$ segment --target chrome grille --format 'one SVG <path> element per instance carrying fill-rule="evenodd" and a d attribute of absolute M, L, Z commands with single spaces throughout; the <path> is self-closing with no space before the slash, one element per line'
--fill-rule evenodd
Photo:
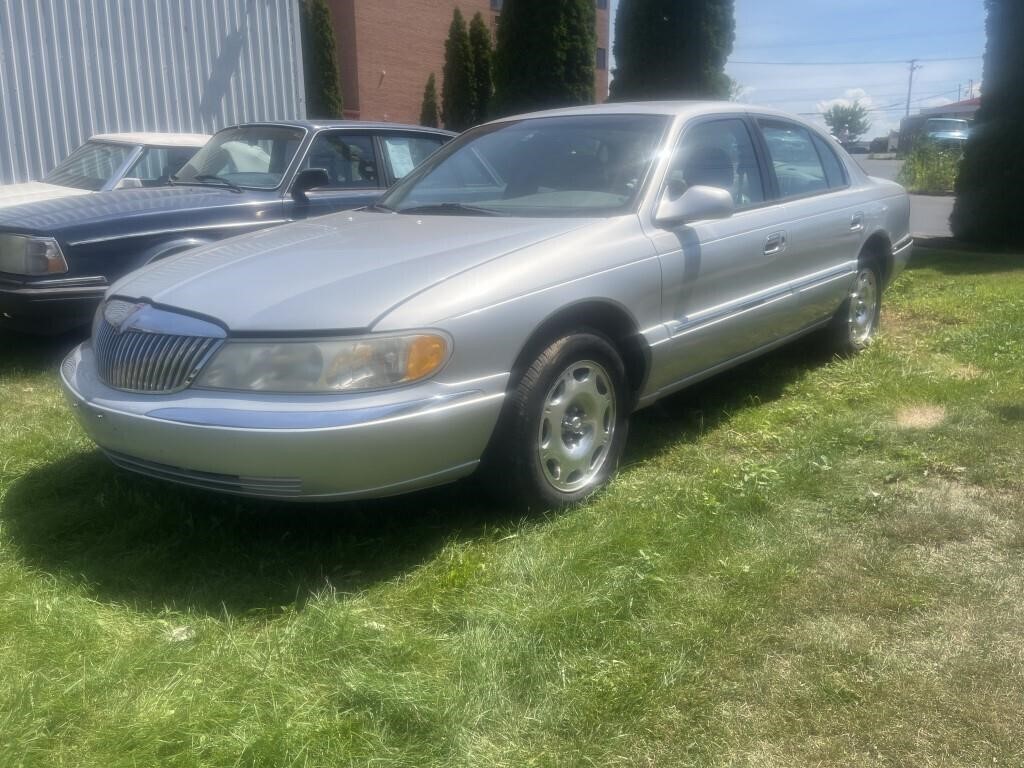
<path fill-rule="evenodd" d="M 224 334 L 215 326 L 183 316 L 179 316 L 144 305 L 131 305 L 131 312 L 125 309 L 125 302 L 115 300 L 109 303 L 95 330 L 93 346 L 100 378 L 111 387 L 132 392 L 171 393 L 187 387 L 223 341 Z M 194 333 L 166 332 L 173 329 L 178 316 L 182 330 L 190 330 Z M 214 329 L 214 335 L 196 335 L 193 331 L 204 330 L 206 325 Z"/>

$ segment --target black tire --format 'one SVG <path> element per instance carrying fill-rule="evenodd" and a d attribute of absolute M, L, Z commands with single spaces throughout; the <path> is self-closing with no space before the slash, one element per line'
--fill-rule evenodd
<path fill-rule="evenodd" d="M 882 284 L 881 271 L 876 260 L 864 260 L 858 265 L 856 278 L 848 296 L 832 318 L 829 329 L 830 345 L 835 352 L 842 355 L 850 355 L 858 353 L 868 347 L 877 335 L 880 323 Z M 873 294 L 869 297 L 865 295 L 869 290 Z"/>
<path fill-rule="evenodd" d="M 512 389 L 485 460 L 483 478 L 492 492 L 532 509 L 564 507 L 580 501 L 606 485 L 614 475 L 623 451 L 628 430 L 630 401 L 624 365 L 618 352 L 606 338 L 590 331 L 574 331 L 555 340 L 539 353 Z M 580 468 L 572 462 L 591 462 L 590 467 Z"/>

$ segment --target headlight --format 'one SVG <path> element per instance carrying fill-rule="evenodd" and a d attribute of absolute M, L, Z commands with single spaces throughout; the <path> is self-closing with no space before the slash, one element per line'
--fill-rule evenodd
<path fill-rule="evenodd" d="M 62 274 L 68 272 L 68 266 L 57 241 L 52 238 L 7 234 L 0 234 L 0 272 L 23 275 L 35 275 Z"/>
<path fill-rule="evenodd" d="M 196 380 L 195 387 L 287 393 L 326 393 L 378 389 L 419 381 L 439 371 L 450 355 L 451 346 L 447 338 L 435 333 L 417 333 L 398 336 L 368 336 L 350 339 L 319 341 L 285 341 L 277 343 L 236 341 L 225 344 Z"/>

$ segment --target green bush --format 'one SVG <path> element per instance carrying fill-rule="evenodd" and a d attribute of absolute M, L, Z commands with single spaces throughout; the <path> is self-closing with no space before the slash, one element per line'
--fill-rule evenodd
<path fill-rule="evenodd" d="M 931 142 L 920 140 L 906 157 L 897 180 L 913 193 L 932 194 L 949 194 L 953 192 L 959 170 L 962 153 L 962 149 L 941 147 Z"/>

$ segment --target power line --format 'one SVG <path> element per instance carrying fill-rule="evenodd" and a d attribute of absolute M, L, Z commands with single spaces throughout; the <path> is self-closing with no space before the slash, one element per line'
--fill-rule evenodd
<path fill-rule="evenodd" d="M 906 65 L 909 60 L 901 59 L 902 60 L 821 61 L 810 62 L 806 61 L 798 62 L 768 61 L 728 61 L 729 64 L 766 66 L 845 66 L 868 65 Z M 918 62 L 943 62 L 977 60 L 981 60 L 983 56 L 971 56 L 967 57 L 925 58 L 914 59 Z"/>
<path fill-rule="evenodd" d="M 837 38 L 811 43 L 785 43 L 749 46 L 740 46 L 745 50 L 791 49 L 796 48 L 822 47 L 852 43 L 856 43 L 927 38 L 928 39 L 951 37 L 984 36 L 984 30 L 976 31 L 961 31 L 938 33 L 924 33 L 911 35 L 903 34 L 853 38 Z"/>

